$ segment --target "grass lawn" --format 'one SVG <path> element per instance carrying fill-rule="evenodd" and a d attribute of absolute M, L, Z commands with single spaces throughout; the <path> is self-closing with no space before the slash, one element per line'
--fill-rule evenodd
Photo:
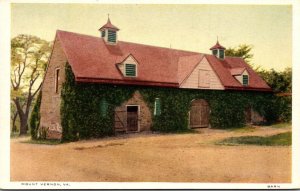
<path fill-rule="evenodd" d="M 287 146 L 291 145 L 292 141 L 292 133 L 290 132 L 285 132 L 287 133 L 282 133 L 271 136 L 265 136 L 267 137 L 261 136 L 251 136 L 231 137 L 218 142 L 215 144 L 222 145 L 243 145 L 247 144 L 254 145 L 275 146 Z"/>
<path fill-rule="evenodd" d="M 276 123 L 278 124 L 272 124 L 271 126 L 267 126 L 265 127 L 279 128 L 286 128 L 291 127 L 292 123 Z"/>

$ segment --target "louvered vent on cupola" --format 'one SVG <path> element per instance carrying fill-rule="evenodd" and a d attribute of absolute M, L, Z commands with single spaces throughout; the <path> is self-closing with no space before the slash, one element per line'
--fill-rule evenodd
<path fill-rule="evenodd" d="M 221 59 L 225 59 L 225 52 L 226 48 L 220 45 L 218 41 L 217 41 L 216 45 L 215 45 L 209 49 L 212 50 L 212 54 L 218 58 Z"/>
<path fill-rule="evenodd" d="M 116 44 L 117 42 L 117 31 L 119 31 L 119 29 L 111 23 L 110 18 L 109 20 L 109 16 L 107 22 L 107 23 L 100 28 L 99 30 L 101 34 L 101 36 L 105 41 L 106 42 L 109 44 Z"/>

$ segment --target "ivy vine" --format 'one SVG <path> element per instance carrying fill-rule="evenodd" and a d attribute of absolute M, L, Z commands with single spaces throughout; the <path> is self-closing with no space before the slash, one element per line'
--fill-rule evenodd
<path fill-rule="evenodd" d="M 279 118 L 280 112 L 275 107 L 279 99 L 271 93 L 259 92 L 207 90 L 182 89 L 174 88 L 148 87 L 137 86 L 115 85 L 87 83 L 76 83 L 70 65 L 66 64 L 66 79 L 62 89 L 61 115 L 62 127 L 62 141 L 75 141 L 81 139 L 96 138 L 106 136 L 114 135 L 114 109 L 133 96 L 134 92 L 139 91 L 153 114 L 155 98 L 160 98 L 161 114 L 152 116 L 152 130 L 166 132 L 183 131 L 188 129 L 188 113 L 190 109 L 192 100 L 197 99 L 204 99 L 209 103 L 211 111 L 210 116 L 210 123 L 212 128 L 224 128 L 241 127 L 245 125 L 245 116 L 244 112 L 246 107 L 251 107 L 266 118 L 267 122 L 272 122 Z M 106 104 L 105 109 L 107 113 L 103 116 L 103 107 L 101 110 L 101 103 L 104 97 Z"/>

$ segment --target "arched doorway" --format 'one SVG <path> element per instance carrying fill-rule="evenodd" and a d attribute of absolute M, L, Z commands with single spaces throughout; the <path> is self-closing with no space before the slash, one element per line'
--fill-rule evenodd
<path fill-rule="evenodd" d="M 190 124 L 190 128 L 200 128 L 209 127 L 209 117 L 210 111 L 209 104 L 204 99 L 201 99 L 197 100 L 193 100 L 191 104 L 190 117 L 190 121 L 189 119 Z"/>

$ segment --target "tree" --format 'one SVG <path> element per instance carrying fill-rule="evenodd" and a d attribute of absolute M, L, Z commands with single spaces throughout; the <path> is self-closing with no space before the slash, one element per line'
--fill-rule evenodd
<path fill-rule="evenodd" d="M 11 40 L 11 74 L 12 100 L 15 105 L 18 116 L 20 120 L 20 135 L 26 134 L 28 129 L 27 122 L 28 124 L 28 118 L 33 100 L 35 96 L 39 91 L 41 87 L 41 80 L 45 72 L 46 66 L 50 53 L 51 47 L 50 43 L 35 36 L 21 34 Z"/>
<path fill-rule="evenodd" d="M 284 71 L 280 72 L 276 71 L 273 69 L 269 70 L 269 71 L 261 69 L 258 71 L 257 71 L 258 73 L 267 83 L 273 90 L 273 91 L 277 93 L 292 92 L 292 69 L 290 68 L 286 68 Z"/>
<path fill-rule="evenodd" d="M 246 63 L 247 62 L 253 69 L 253 63 L 252 65 L 251 61 L 253 57 L 253 55 L 254 54 L 250 53 L 253 47 L 253 46 L 245 44 L 241 44 L 237 47 L 233 48 L 229 47 L 229 48 L 225 50 L 225 55 L 227 56 L 240 57 L 244 59 Z"/>

